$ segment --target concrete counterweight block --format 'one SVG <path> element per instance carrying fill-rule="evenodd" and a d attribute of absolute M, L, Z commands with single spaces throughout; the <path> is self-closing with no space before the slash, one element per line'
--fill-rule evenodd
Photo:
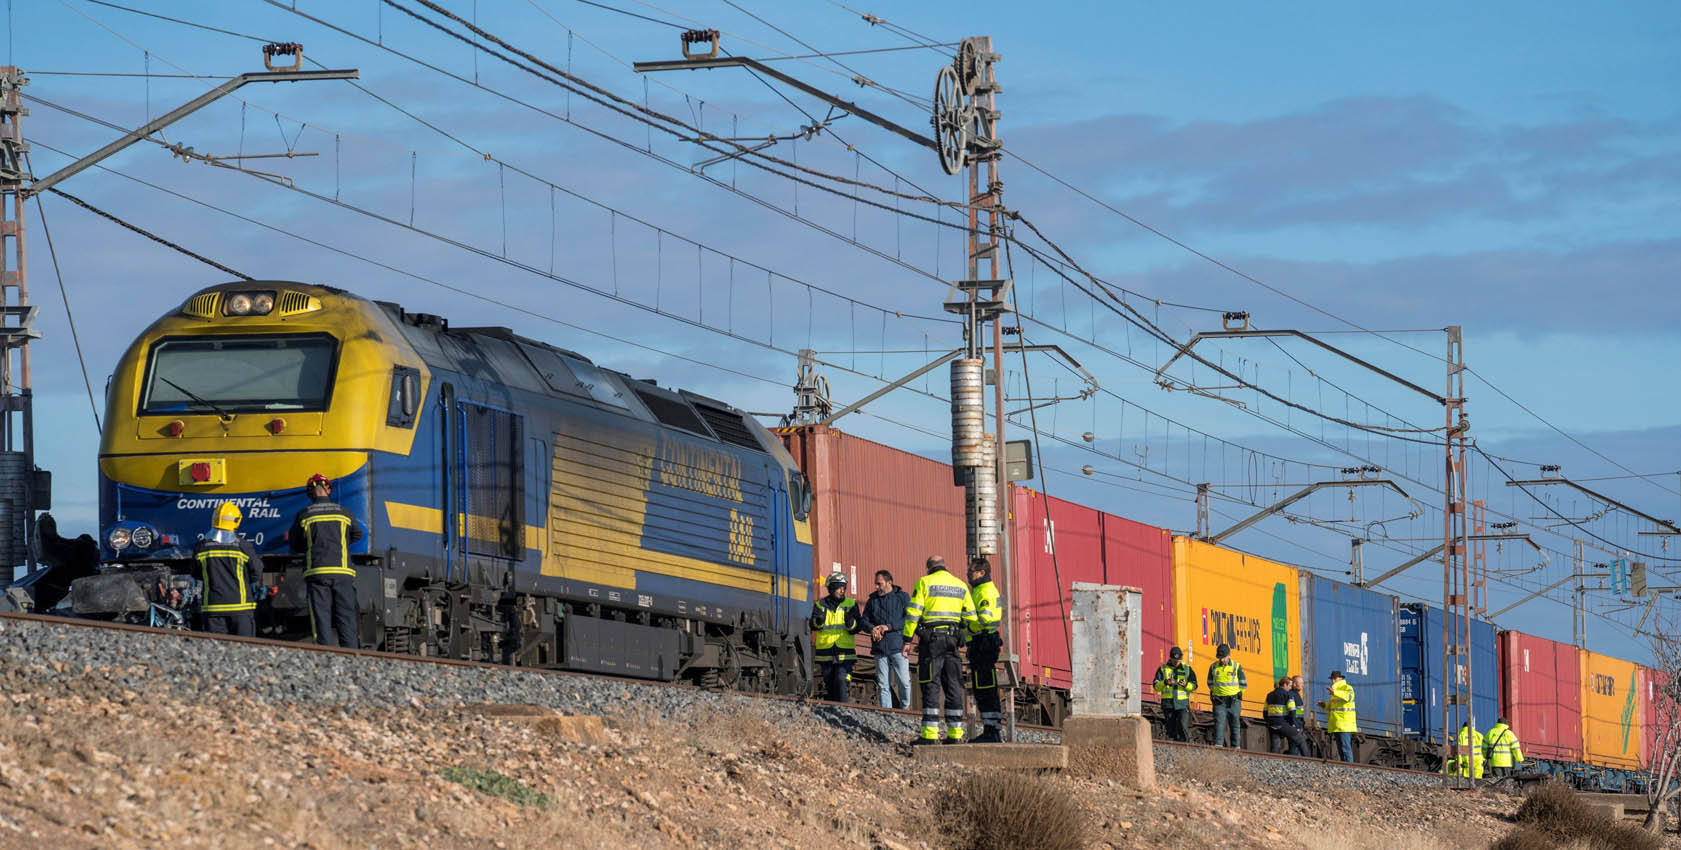
<path fill-rule="evenodd" d="M 1138 716 L 1076 716 L 1065 719 L 1062 731 L 1063 745 L 1068 749 L 1068 770 L 1070 774 L 1112 779 L 1139 790 L 1153 790 L 1156 784 L 1151 731 L 1148 721 Z"/>

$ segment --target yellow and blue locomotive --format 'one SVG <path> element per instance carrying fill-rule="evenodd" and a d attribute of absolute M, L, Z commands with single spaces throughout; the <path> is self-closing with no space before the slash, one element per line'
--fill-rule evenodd
<path fill-rule="evenodd" d="M 809 611 L 812 568 L 808 485 L 779 441 L 729 404 L 604 369 L 578 354 L 494 328 L 451 328 L 446 320 L 327 287 L 278 280 L 210 286 L 149 327 L 126 351 L 110 383 L 99 459 L 102 573 L 77 583 L 91 588 L 134 576 L 122 594 L 71 591 L 71 607 L 90 615 L 120 615 L 141 592 L 152 609 L 189 609 L 193 586 L 186 556 L 223 500 L 238 502 L 247 518 L 241 532 L 265 558 L 261 618 L 269 635 L 297 634 L 304 609 L 300 565 L 290 556 L 286 534 L 312 473 L 335 480 L 334 496 L 367 531 L 354 548 L 363 645 L 404 652 L 795 692 L 809 679 Z"/>

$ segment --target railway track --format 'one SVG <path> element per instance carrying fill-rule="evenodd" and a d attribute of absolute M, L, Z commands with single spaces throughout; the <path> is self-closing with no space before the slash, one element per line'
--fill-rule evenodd
<path fill-rule="evenodd" d="M 883 723 L 874 724 L 888 741 L 909 741 L 920 719 L 920 712 L 855 703 L 838 703 L 804 697 L 711 689 L 680 682 L 664 682 L 586 672 L 517 667 L 493 663 L 324 646 L 314 644 L 241 637 L 49 615 L 0 612 L 0 624 L 26 624 L 48 628 L 58 627 L 110 636 L 106 650 L 142 635 L 158 641 L 173 641 L 218 650 L 217 655 L 227 655 L 227 649 L 242 648 L 259 652 L 264 659 L 316 659 L 327 663 L 304 665 L 318 670 L 343 667 L 334 660 L 426 670 L 460 671 L 447 675 L 475 682 L 498 678 L 531 678 L 551 684 L 543 689 L 565 694 L 575 690 L 599 691 L 605 687 L 629 696 L 633 690 L 684 695 L 663 702 L 691 701 L 696 698 L 728 696 L 805 706 L 821 714 L 841 712 L 883 717 Z M 453 698 L 462 702 L 520 702 L 516 699 L 476 699 L 469 693 L 452 693 L 439 687 L 427 696 L 437 699 Z M 1055 727 L 1020 724 L 1017 731 L 1035 741 L 1058 734 Z M 31 659 L 4 656 L 12 647 L 0 640 L 0 660 L 26 665 Z M 336 702 L 330 683 L 323 694 L 315 702 Z M 275 684 L 272 676 L 257 676 L 255 684 Z M 400 676 L 399 680 L 428 680 L 425 676 Z M 886 730 L 902 728 L 904 733 L 896 738 Z M 227 671 L 219 671 L 219 681 L 230 681 Z M 298 691 L 291 696 L 307 699 L 313 695 Z M 33 648 L 44 648 L 47 642 L 35 641 Z M 104 660 L 97 653 L 88 660 Z M 577 689 L 560 683 L 576 683 Z M 552 706 L 567 710 L 568 705 Z"/>
<path fill-rule="evenodd" d="M 629 701 L 647 702 L 657 711 L 706 710 L 728 696 L 803 707 L 826 720 L 887 742 L 907 746 L 921 717 L 917 711 L 789 696 L 712 690 L 685 683 L 653 681 L 586 672 L 546 670 L 483 662 L 340 648 L 36 614 L 0 613 L 0 660 L 19 666 L 43 666 L 64 677 L 115 670 L 125 685 L 140 695 L 160 685 L 155 673 L 135 673 L 144 666 L 163 670 L 168 683 L 214 690 L 252 690 L 282 700 L 317 703 L 403 706 L 428 701 L 534 703 L 572 713 L 607 713 Z M 1257 778 L 1296 782 L 1319 778 L 1346 785 L 1354 774 L 1385 778 L 1355 783 L 1422 786 L 1443 784 L 1438 775 L 1405 769 L 1159 740 L 1154 742 L 1158 762 L 1169 769 L 1199 758 L 1240 758 L 1257 766 L 1243 768 Z M 1056 727 L 1018 724 L 1018 740 L 1043 742 L 1056 739 Z M 88 640 L 64 640 L 64 635 L 78 635 Z"/>

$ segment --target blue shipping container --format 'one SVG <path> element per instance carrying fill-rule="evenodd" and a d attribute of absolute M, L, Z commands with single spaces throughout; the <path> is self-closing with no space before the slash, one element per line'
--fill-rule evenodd
<path fill-rule="evenodd" d="M 1400 657 L 1398 623 L 1399 599 L 1390 595 L 1303 573 L 1301 580 L 1304 697 L 1311 706 L 1325 700 L 1330 671 L 1341 671 L 1356 693 L 1356 714 L 1361 732 L 1398 738 L 1402 729 Z M 1312 709 L 1322 726 L 1327 722 L 1324 709 Z"/>
<path fill-rule="evenodd" d="M 1405 733 L 1408 737 L 1438 741 L 1444 740 L 1440 728 L 1442 712 L 1443 615 L 1439 607 L 1422 603 L 1404 603 L 1398 616 L 1401 645 L 1401 695 Z M 1475 723 L 1486 730 L 1499 716 L 1499 680 L 1495 629 L 1491 623 L 1473 619 L 1470 628 L 1471 680 Z M 1450 706 L 1448 730 L 1455 735 L 1465 719 L 1465 706 Z M 1464 671 L 1456 672 L 1455 681 L 1464 682 Z"/>

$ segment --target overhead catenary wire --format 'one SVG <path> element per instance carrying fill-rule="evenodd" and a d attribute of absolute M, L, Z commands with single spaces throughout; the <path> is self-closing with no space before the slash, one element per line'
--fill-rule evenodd
<path fill-rule="evenodd" d="M 95 426 L 95 433 L 102 433 L 102 425 L 98 407 L 80 340 L 61 267 L 40 196 L 35 196 L 37 216 L 40 221 L 57 281 L 68 325 Z"/>
<path fill-rule="evenodd" d="M 182 254 L 240 279 L 249 281 L 255 278 L 180 245 L 65 192 L 55 187 L 49 187 L 47 191 L 135 233 Z"/>
<path fill-rule="evenodd" d="M 1024 157 L 1017 151 L 1005 148 L 1005 152 L 1030 169 L 1140 228 L 1239 278 L 1299 305 L 1350 327 L 1355 332 L 1372 335 L 1410 351 L 1440 361 L 1443 357 L 1394 338 L 1391 334 L 1406 332 L 1369 329 L 1361 324 L 1285 291 L 1194 247 L 1187 243 L 1103 200 Z M 1681 496 L 1681 489 L 1673 489 L 1649 477 L 1639 475 L 1632 469 L 1572 435 L 1511 395 L 1473 368 L 1467 367 L 1466 371 L 1507 401 L 1572 443 L 1630 475 L 1639 478 L 1671 495 Z M 901 27 L 892 30 L 913 43 L 932 41 L 928 37 Z M 879 22 L 872 15 L 862 14 L 862 18 L 873 25 Z M 832 4 L 859 14 L 836 0 L 829 0 Z"/>

